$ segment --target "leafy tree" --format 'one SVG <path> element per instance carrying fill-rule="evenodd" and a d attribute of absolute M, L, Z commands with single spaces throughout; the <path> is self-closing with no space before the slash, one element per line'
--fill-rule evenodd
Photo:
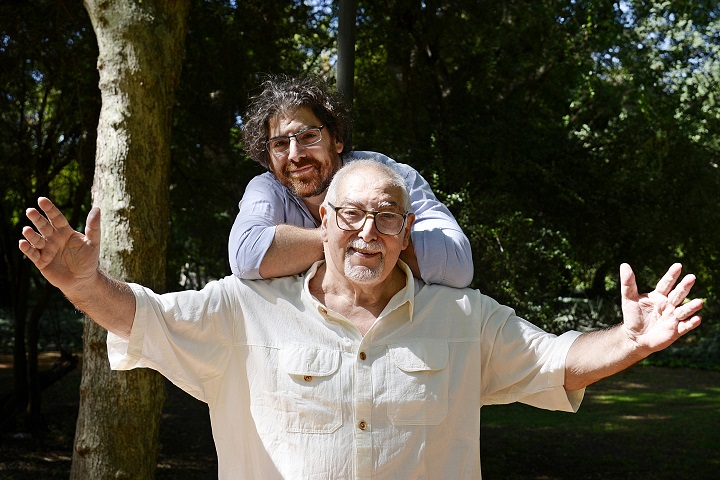
<path fill-rule="evenodd" d="M 717 225 L 717 159 L 716 96 L 717 5 L 707 2 L 609 2 L 509 1 L 494 2 L 394 0 L 384 4 L 361 2 L 361 21 L 358 29 L 355 144 L 359 147 L 379 150 L 419 167 L 454 210 L 474 245 L 477 287 L 527 313 L 546 327 L 580 326 L 597 321 L 603 308 L 614 303 L 617 265 L 623 260 L 648 267 L 638 275 L 646 283 L 678 257 L 704 280 L 698 294 L 710 294 L 718 281 L 710 266 L 717 263 L 717 250 L 706 241 L 708 225 Z"/>
<path fill-rule="evenodd" d="M 312 6 L 299 2 L 252 0 L 239 6 L 227 1 L 196 2 L 191 10 L 183 74 L 178 90 L 173 133 L 173 166 L 171 170 L 171 217 L 168 266 L 168 289 L 194 288 L 230 272 L 227 250 L 229 232 L 238 210 L 238 202 L 248 181 L 265 170 L 244 156 L 239 136 L 239 130 L 250 95 L 256 93 L 263 75 L 268 72 L 295 74 L 306 72 L 323 72 L 326 68 L 324 53 L 331 46 L 328 11 L 321 1 Z"/>
<path fill-rule="evenodd" d="M 4 2 L 0 8 L 0 124 L 0 240 L 2 244 L 2 269 L 0 273 L 0 308 L 11 310 L 14 327 L 13 355 L 14 359 L 14 384 L 12 400 L 6 403 L 7 411 L 2 412 L 3 424 L 12 424 L 16 413 L 25 413 L 25 428 L 36 431 L 41 427 L 40 408 L 41 384 L 37 369 L 38 338 L 41 328 L 40 319 L 48 305 L 60 304 L 60 296 L 22 257 L 17 247 L 21 229 L 26 223 L 23 211 L 41 195 L 52 196 L 69 215 L 72 224 L 77 225 L 83 213 L 91 182 L 95 148 L 95 131 L 99 110 L 99 100 L 95 62 L 97 48 L 86 13 L 77 2 L 59 1 L 34 1 L 30 2 Z"/>

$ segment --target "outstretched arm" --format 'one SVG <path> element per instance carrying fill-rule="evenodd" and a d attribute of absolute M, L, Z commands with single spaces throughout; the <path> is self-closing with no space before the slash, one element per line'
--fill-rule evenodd
<path fill-rule="evenodd" d="M 128 284 L 111 278 L 98 270 L 100 247 L 100 210 L 94 207 L 88 215 L 84 234 L 74 230 L 60 211 L 49 199 L 40 196 L 38 204 L 44 215 L 34 208 L 27 209 L 26 215 L 36 228 L 24 227 L 22 232 L 25 239 L 19 241 L 19 248 L 36 266 L 47 280 L 62 291 L 73 304 L 104 328 L 128 339 L 133 324 L 135 311 L 135 298 Z"/>
<path fill-rule="evenodd" d="M 704 306 L 700 299 L 685 301 L 695 281 L 694 275 L 687 275 L 678 283 L 682 268 L 680 264 L 672 265 L 656 286 L 655 290 L 647 294 L 639 294 L 634 274 L 628 263 L 620 266 L 621 295 L 623 322 L 609 329 L 583 334 L 573 343 L 566 360 L 565 385 L 566 390 L 576 390 L 623 370 L 653 353 L 665 349 L 683 335 L 700 325 L 701 317 L 695 314 Z"/>

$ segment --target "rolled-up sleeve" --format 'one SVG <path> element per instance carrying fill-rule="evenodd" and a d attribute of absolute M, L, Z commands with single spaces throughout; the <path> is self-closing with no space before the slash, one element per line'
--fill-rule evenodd
<path fill-rule="evenodd" d="M 514 402 L 520 402 L 543 409 L 576 412 L 584 396 L 584 389 L 575 391 L 566 391 L 564 387 L 566 357 L 571 346 L 581 332 L 570 331 L 558 336 L 546 332 L 514 314 L 513 310 L 486 297 L 486 303 L 490 305 L 491 314 L 482 331 L 483 369 L 482 394 L 483 404 L 506 404 Z"/>
<path fill-rule="evenodd" d="M 233 278 L 209 283 L 202 291 L 186 291 L 159 295 L 140 285 L 130 284 L 136 299 L 136 312 L 130 338 L 126 340 L 110 332 L 107 337 L 108 357 L 112 370 L 127 370 L 137 368 L 150 368 L 159 372 L 180 388 L 201 401 L 207 401 L 204 385 L 210 380 L 222 374 L 229 360 L 235 331 L 234 327 L 236 318 L 242 312 L 234 307 L 225 284 Z"/>

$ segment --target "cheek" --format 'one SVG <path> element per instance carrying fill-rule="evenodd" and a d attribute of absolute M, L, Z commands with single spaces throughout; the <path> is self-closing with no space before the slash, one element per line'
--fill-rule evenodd
<path fill-rule="evenodd" d="M 327 229 L 327 220 L 323 219 L 322 224 L 321 222 L 320 231 L 321 239 L 325 244 L 328 240 Z"/>
<path fill-rule="evenodd" d="M 280 166 L 278 166 L 277 162 L 272 158 L 270 158 L 269 168 L 270 170 L 275 176 L 277 178 L 281 172 Z"/>

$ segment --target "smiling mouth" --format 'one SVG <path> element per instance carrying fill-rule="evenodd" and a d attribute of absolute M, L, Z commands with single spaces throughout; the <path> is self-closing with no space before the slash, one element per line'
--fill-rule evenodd
<path fill-rule="evenodd" d="M 287 173 L 291 176 L 299 176 L 312 171 L 316 168 L 313 164 L 308 164 L 303 166 L 293 169 Z"/>
<path fill-rule="evenodd" d="M 384 253 L 382 247 L 377 244 L 364 244 L 364 242 L 352 242 L 348 245 L 347 252 L 349 254 L 355 254 L 362 257 L 371 258 L 377 255 L 381 255 Z"/>
<path fill-rule="evenodd" d="M 382 254 L 381 253 L 380 251 L 365 251 L 356 249 L 351 247 L 349 250 L 353 253 L 358 255 L 361 256 L 369 258 L 378 255 Z"/>

